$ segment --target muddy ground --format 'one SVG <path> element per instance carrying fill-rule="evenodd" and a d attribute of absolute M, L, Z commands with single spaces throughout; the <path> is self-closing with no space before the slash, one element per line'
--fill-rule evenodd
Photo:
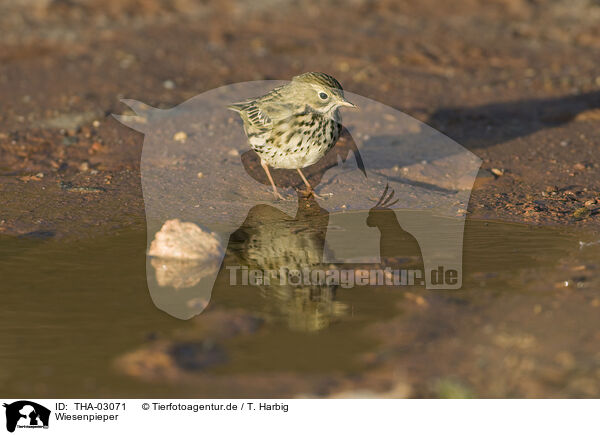
<path fill-rule="evenodd" d="M 117 122 L 110 114 L 127 110 L 120 98 L 134 98 L 156 107 L 170 108 L 196 95 L 222 85 L 249 80 L 286 79 L 304 71 L 324 71 L 336 76 L 346 89 L 401 110 L 438 129 L 482 158 L 484 162 L 468 207 L 469 218 L 549 226 L 557 231 L 581 231 L 591 242 L 600 229 L 598 139 L 600 131 L 600 4 L 595 0 L 557 1 L 496 0 L 438 1 L 316 1 L 76 0 L 17 0 L 0 4 L 0 235 L 30 239 L 75 240 L 145 228 L 139 166 L 143 136 Z M 597 279 L 590 278 L 596 262 L 588 257 L 561 261 L 562 275 L 546 276 L 536 283 L 526 280 L 527 298 L 514 305 L 504 299 L 492 308 L 484 296 L 475 300 L 463 295 L 448 304 L 409 295 L 401 304 L 420 307 L 406 318 L 369 328 L 384 342 L 384 349 L 361 357 L 372 370 L 368 378 L 330 381 L 314 378 L 314 385 L 296 382 L 291 374 L 281 374 L 283 387 L 275 391 L 261 377 L 226 386 L 217 384 L 205 391 L 247 395 L 249 390 L 267 395 L 324 394 L 368 389 L 398 396 L 459 396 L 463 393 L 489 397 L 597 396 L 599 362 L 593 348 L 555 349 L 547 336 L 536 343 L 532 337 L 557 320 L 551 316 L 524 332 L 517 328 L 520 310 L 524 317 L 547 312 L 536 301 L 535 290 L 545 286 L 569 307 L 582 303 L 586 312 L 568 311 L 561 320 L 598 317 Z M 452 326 L 461 339 L 443 339 L 444 324 L 426 329 L 427 319 L 459 317 L 462 298 L 468 299 L 475 314 Z M 462 342 L 481 344 L 471 349 L 475 358 L 494 342 L 485 371 L 458 362 Z M 481 336 L 469 337 L 484 318 L 512 323 L 511 333 L 483 327 Z M 540 346 L 555 356 L 540 359 L 554 362 L 540 371 L 525 353 Z M 516 348 L 517 356 L 511 364 L 494 367 L 494 351 Z M 563 300 L 563 281 L 584 282 L 586 292 Z M 399 365 L 417 381 L 390 381 L 393 364 Z M 440 366 L 445 358 L 458 369 L 453 375 Z M 591 333 L 575 341 L 598 343 L 599 337 Z M 582 367 L 577 364 L 578 351 L 590 358 Z M 411 350 L 411 337 L 426 346 Z M 501 304 L 507 304 L 508 320 L 502 319 Z M 572 335 L 558 336 L 567 347 Z M 405 331 L 394 336 L 393 327 Z M 491 380 L 495 375 L 509 383 Z M 38 394 L 54 395 L 42 388 Z"/>
<path fill-rule="evenodd" d="M 347 89 L 385 103 L 429 123 L 484 159 L 480 187 L 474 191 L 469 210 L 472 216 L 527 222 L 598 226 L 597 199 L 600 189 L 596 156 L 600 108 L 598 4 L 590 0 L 535 2 L 512 0 L 487 2 L 469 1 L 451 5 L 435 1 L 297 3 L 285 1 L 249 2 L 214 2 L 149 0 L 97 1 L 20 0 L 1 6 L 0 85 L 2 98 L 0 118 L 0 160 L 3 212 L 0 229 L 7 235 L 43 230 L 64 234 L 76 231 L 93 232 L 143 219 L 138 173 L 142 136 L 118 124 L 109 114 L 126 110 L 119 98 L 134 98 L 159 107 L 172 107 L 199 93 L 229 83 L 260 79 L 286 79 L 302 71 L 321 70 L 335 75 Z M 106 189 L 96 194 L 83 194 L 60 187 L 60 182 Z M 60 209 L 41 205 L 60 204 Z"/>

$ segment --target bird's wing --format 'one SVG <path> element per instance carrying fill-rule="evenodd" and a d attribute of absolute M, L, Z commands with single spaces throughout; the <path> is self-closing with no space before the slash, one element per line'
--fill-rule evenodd
<path fill-rule="evenodd" d="M 238 112 L 247 126 L 249 130 L 254 130 L 260 132 L 267 132 L 271 127 L 273 122 L 265 110 L 261 110 L 255 99 L 232 104 L 228 106 L 228 109 Z"/>
<path fill-rule="evenodd" d="M 274 123 L 291 118 L 294 114 L 294 105 L 289 102 L 284 98 L 285 92 L 285 85 L 274 89 L 261 97 L 240 102 L 229 105 L 228 109 L 238 112 L 244 121 L 248 130 L 257 130 L 261 133 L 270 130 Z"/>

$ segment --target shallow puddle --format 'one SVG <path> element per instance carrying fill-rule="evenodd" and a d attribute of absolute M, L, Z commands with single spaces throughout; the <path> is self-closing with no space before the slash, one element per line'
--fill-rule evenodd
<path fill-rule="evenodd" d="M 595 236 L 562 229 L 467 220 L 464 239 L 464 281 L 462 290 L 425 290 L 423 286 L 368 286 L 289 289 L 283 286 L 231 285 L 228 265 L 247 254 L 248 231 L 232 235 L 227 256 L 216 283 L 208 309 L 190 321 L 177 320 L 154 307 L 146 282 L 146 231 L 132 229 L 110 237 L 77 241 L 56 240 L 50 235 L 31 235 L 25 238 L 0 238 L 2 313 L 0 317 L 1 390 L 6 397 L 35 396 L 69 397 L 102 396 L 233 396 L 329 394 L 331 385 L 352 385 L 353 379 L 377 370 L 402 371 L 414 396 L 440 395 L 430 382 L 458 375 L 478 396 L 560 394 L 568 383 L 584 382 L 600 369 L 600 359 L 595 349 L 600 328 L 597 264 L 600 245 L 580 246 L 580 242 L 593 242 Z M 512 370 L 520 376 L 538 377 L 548 391 L 537 385 L 530 392 L 517 389 L 512 393 L 486 380 L 486 363 L 501 383 L 519 382 L 488 363 L 500 351 L 500 360 L 509 356 L 534 360 L 529 371 Z M 584 381 L 553 373 L 549 364 L 583 376 Z M 396 254 L 393 261 L 418 267 L 418 258 Z M 246 315 L 257 321 L 230 332 L 226 330 Z M 163 354 L 171 355 L 170 362 L 159 370 L 152 360 Z M 279 390 L 267 384 L 281 375 Z M 147 364 L 127 357 L 137 352 Z M 598 390 L 589 389 L 575 394 L 586 395 Z M 215 313 L 225 313 L 225 317 L 215 321 Z M 556 359 L 561 352 L 568 352 L 562 361 Z"/>

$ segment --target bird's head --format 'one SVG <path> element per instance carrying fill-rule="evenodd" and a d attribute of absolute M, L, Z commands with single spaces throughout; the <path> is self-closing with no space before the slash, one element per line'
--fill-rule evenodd
<path fill-rule="evenodd" d="M 295 76 L 290 84 L 290 89 L 294 98 L 310 107 L 315 111 L 324 114 L 329 114 L 341 107 L 359 108 L 356 105 L 347 100 L 344 96 L 343 88 L 335 78 L 327 74 L 318 72 L 310 72 Z"/>

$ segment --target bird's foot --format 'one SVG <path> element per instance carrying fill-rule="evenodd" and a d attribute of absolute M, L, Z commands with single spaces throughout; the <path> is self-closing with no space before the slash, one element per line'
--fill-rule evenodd
<path fill-rule="evenodd" d="M 274 191 L 273 193 L 275 197 L 276 200 L 284 200 L 287 199 L 283 197 L 278 191 Z"/>
<path fill-rule="evenodd" d="M 324 200 L 322 199 L 326 199 L 324 197 L 319 195 L 312 189 L 306 189 L 302 190 L 299 190 L 299 192 L 303 195 L 307 197 L 311 195 L 315 197 L 313 198 Z"/>

